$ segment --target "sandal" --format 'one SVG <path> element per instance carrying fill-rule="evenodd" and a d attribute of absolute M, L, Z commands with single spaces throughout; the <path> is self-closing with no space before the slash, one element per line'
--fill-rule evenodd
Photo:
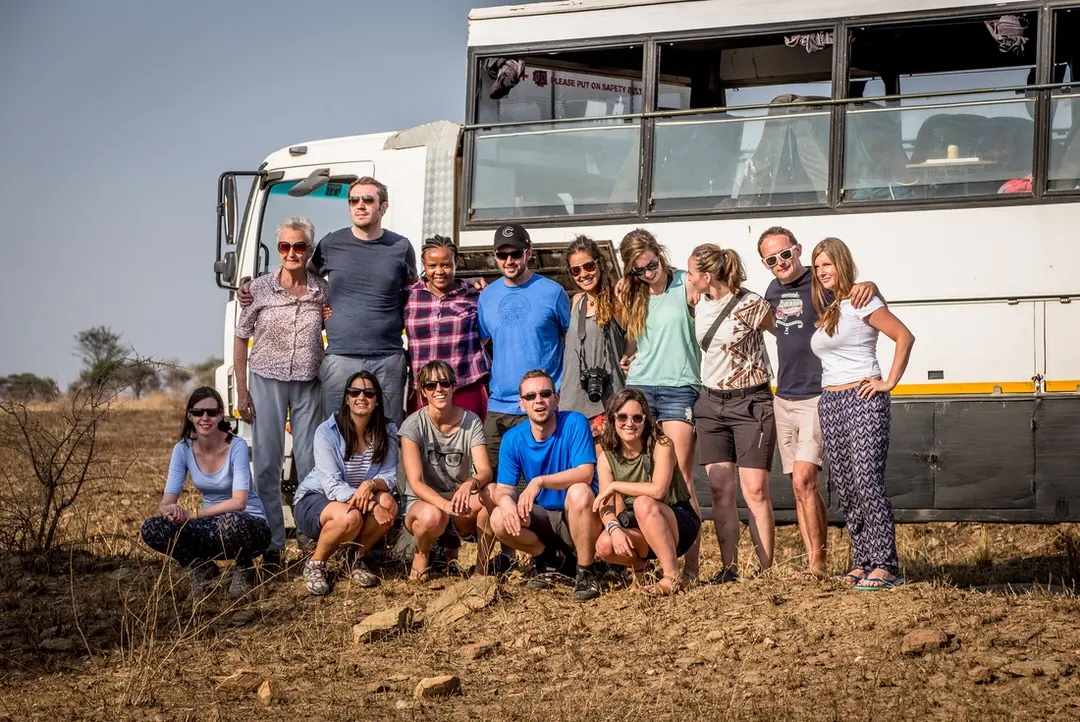
<path fill-rule="evenodd" d="M 903 585 L 906 582 L 904 578 L 897 576 L 891 579 L 879 577 L 871 577 L 867 576 L 855 585 L 856 591 L 878 591 Z"/>
<path fill-rule="evenodd" d="M 681 591 L 681 585 L 674 579 L 664 577 L 657 582 L 643 588 L 643 591 L 646 595 L 658 597 L 674 596 Z"/>
<path fill-rule="evenodd" d="M 862 570 L 862 576 L 855 574 L 854 570 L 845 574 L 833 577 L 833 581 L 842 583 L 844 584 L 857 585 L 867 577 L 867 573 Z"/>
<path fill-rule="evenodd" d="M 430 581 L 430 569 L 425 569 L 419 572 L 414 569 L 411 569 L 407 578 L 410 582 L 426 583 Z"/>

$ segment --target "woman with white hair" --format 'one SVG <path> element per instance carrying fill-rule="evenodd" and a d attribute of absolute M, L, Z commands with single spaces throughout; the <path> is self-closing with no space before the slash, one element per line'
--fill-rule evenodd
<path fill-rule="evenodd" d="M 264 503 L 272 538 L 261 562 L 264 572 L 275 573 L 281 570 L 281 557 L 285 542 L 284 520 L 280 500 L 280 472 L 283 459 L 286 418 L 290 421 L 293 443 L 293 456 L 299 479 L 305 479 L 314 466 L 313 445 L 315 430 L 322 421 L 321 396 L 318 374 L 324 351 L 322 338 L 324 305 L 328 299 L 328 283 L 306 269 L 314 247 L 314 225 L 304 217 L 289 217 L 278 226 L 277 250 L 281 259 L 281 269 L 255 279 L 250 285 L 253 302 L 244 308 L 236 325 L 233 361 L 238 390 L 239 412 L 244 420 L 253 425 L 254 488 Z"/>

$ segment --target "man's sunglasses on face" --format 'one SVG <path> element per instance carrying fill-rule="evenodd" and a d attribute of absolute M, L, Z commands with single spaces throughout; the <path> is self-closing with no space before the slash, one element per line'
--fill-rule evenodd
<path fill-rule="evenodd" d="M 791 246 L 775 254 L 768 256 L 763 259 L 766 265 L 771 268 L 777 265 L 780 260 L 789 261 L 793 258 L 795 251 L 795 246 Z"/>
<path fill-rule="evenodd" d="M 496 251 L 495 254 L 497 259 L 504 262 L 509 259 L 520 260 L 524 257 L 524 250 L 516 250 L 514 251 Z"/>
<path fill-rule="evenodd" d="M 538 396 L 543 399 L 549 399 L 556 393 L 551 389 L 545 389 L 538 392 L 528 392 L 521 395 L 522 399 L 529 402 L 535 401 Z"/>
<path fill-rule="evenodd" d="M 348 202 L 350 206 L 354 206 L 362 202 L 366 206 L 372 206 L 376 204 L 377 200 L 375 196 L 367 194 L 360 196 L 348 196 Z"/>

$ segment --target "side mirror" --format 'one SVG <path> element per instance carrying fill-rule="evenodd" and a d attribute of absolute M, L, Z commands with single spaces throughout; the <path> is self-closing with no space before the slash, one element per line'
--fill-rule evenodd
<path fill-rule="evenodd" d="M 239 214 L 235 174 L 223 174 L 220 179 L 217 211 L 219 218 L 219 224 L 223 224 L 224 237 L 223 242 L 228 245 L 235 245 L 237 241 L 237 234 L 239 223 Z"/>
<path fill-rule="evenodd" d="M 237 269 L 237 259 L 235 251 L 227 251 L 221 259 L 214 262 L 214 271 L 222 282 L 230 284 L 236 273 Z"/>

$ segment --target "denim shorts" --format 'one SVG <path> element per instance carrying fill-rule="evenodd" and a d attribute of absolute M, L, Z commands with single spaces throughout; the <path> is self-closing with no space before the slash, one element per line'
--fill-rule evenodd
<path fill-rule="evenodd" d="M 629 386 L 641 392 L 645 397 L 652 415 L 658 422 L 671 421 L 682 421 L 689 424 L 694 424 L 693 408 L 698 398 L 698 389 L 694 386 L 680 386 L 676 387 L 662 386 Z"/>

